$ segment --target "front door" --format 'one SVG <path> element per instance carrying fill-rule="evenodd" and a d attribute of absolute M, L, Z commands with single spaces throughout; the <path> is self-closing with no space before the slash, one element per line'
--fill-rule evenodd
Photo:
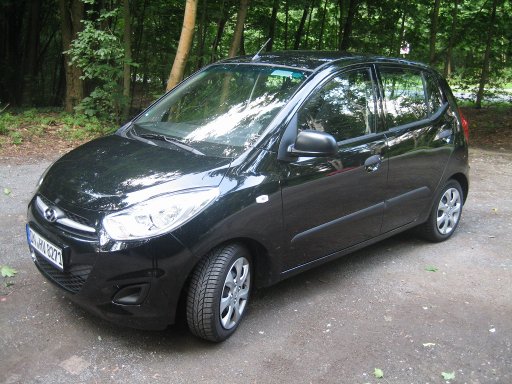
<path fill-rule="evenodd" d="M 376 132 L 376 109 L 374 76 L 370 66 L 340 73 L 321 84 L 299 109 L 297 116 L 298 129 L 312 129 L 327 132 L 335 137 L 339 150 L 335 157 L 301 157 L 283 166 L 282 189 L 285 240 L 290 247 L 282 270 L 288 270 L 334 253 L 378 235 L 381 226 L 387 177 L 387 162 L 382 159 L 381 154 L 386 143 L 384 134 Z"/>

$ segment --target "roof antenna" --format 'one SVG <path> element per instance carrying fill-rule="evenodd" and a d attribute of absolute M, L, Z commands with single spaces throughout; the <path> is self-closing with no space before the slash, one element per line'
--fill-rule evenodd
<path fill-rule="evenodd" d="M 251 62 L 257 61 L 260 57 L 259 55 L 262 51 L 267 45 L 271 40 L 271 38 L 269 38 L 263 45 L 257 53 L 252 57 Z"/>

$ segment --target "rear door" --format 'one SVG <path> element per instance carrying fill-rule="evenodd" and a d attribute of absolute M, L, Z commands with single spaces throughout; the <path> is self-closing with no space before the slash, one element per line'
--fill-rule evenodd
<path fill-rule="evenodd" d="M 385 144 L 385 134 L 376 132 L 377 115 L 375 74 L 372 67 L 368 66 L 339 73 L 324 81 L 307 99 L 300 108 L 295 119 L 298 129 L 312 129 L 327 132 L 335 137 L 339 150 L 336 156 L 328 157 L 301 157 L 284 165 L 282 180 L 282 191 L 285 241 L 289 246 L 288 256 L 284 263 L 284 270 L 315 260 L 364 241 L 379 234 L 382 220 L 387 174 L 387 164 L 381 157 Z"/>
<path fill-rule="evenodd" d="M 383 119 L 385 123 L 388 146 L 386 154 L 389 163 L 388 180 L 388 189 L 386 195 L 386 210 L 381 231 L 384 233 L 415 221 L 428 206 L 454 148 L 454 130 L 456 123 L 455 118 L 440 88 L 435 75 L 426 70 L 399 66 L 381 65 L 379 69 L 380 85 L 383 98 Z"/>

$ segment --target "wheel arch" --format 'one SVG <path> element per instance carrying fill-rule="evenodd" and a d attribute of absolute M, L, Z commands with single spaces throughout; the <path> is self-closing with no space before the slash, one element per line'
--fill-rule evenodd
<path fill-rule="evenodd" d="M 253 276 L 255 287 L 261 287 L 270 285 L 273 281 L 273 275 L 274 267 L 269 255 L 269 253 L 266 247 L 258 241 L 252 238 L 246 237 L 235 237 L 223 241 L 210 249 L 206 254 L 213 249 L 221 247 L 228 244 L 238 243 L 247 248 L 252 258 L 253 268 Z"/>
<path fill-rule="evenodd" d="M 276 267 L 271 261 L 267 248 L 258 241 L 254 239 L 246 237 L 235 237 L 223 241 L 213 246 L 207 251 L 202 253 L 202 256 L 197 259 L 195 263 L 189 271 L 186 279 L 181 288 L 179 303 L 176 309 L 175 315 L 180 316 L 180 314 L 184 313 L 184 306 L 186 302 L 186 298 L 189 287 L 190 279 L 193 272 L 202 259 L 213 250 L 228 244 L 238 243 L 247 248 L 252 258 L 253 270 L 254 287 L 260 287 L 269 286 L 278 279 L 278 273 L 274 273 Z"/>
<path fill-rule="evenodd" d="M 453 175 L 447 180 L 451 179 L 457 181 L 460 185 L 462 189 L 463 195 L 463 203 L 465 204 L 469 191 L 469 182 L 467 176 L 462 173 L 457 173 Z"/>

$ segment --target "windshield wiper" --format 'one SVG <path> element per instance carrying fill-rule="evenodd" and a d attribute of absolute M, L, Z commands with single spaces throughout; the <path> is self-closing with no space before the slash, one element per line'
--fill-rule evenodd
<path fill-rule="evenodd" d="M 137 133 L 136 135 L 142 138 L 153 140 L 165 141 L 166 142 L 173 144 L 178 147 L 184 149 L 197 155 L 200 155 L 205 156 L 205 154 L 198 150 L 178 140 L 161 134 L 143 133 Z"/>

